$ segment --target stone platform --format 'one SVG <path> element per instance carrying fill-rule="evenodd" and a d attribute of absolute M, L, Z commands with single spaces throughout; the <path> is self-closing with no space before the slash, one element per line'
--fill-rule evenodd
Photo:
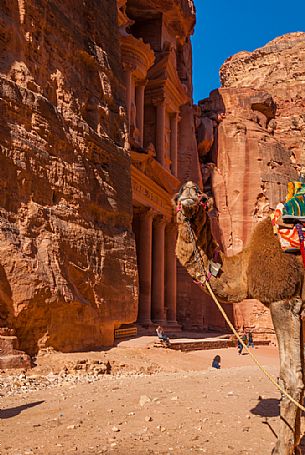
<path fill-rule="evenodd" d="M 231 334 L 226 334 L 210 332 L 205 333 L 183 332 L 181 331 L 177 333 L 171 334 L 165 330 L 165 333 L 169 336 L 171 345 L 168 349 L 179 350 L 183 352 L 200 350 L 219 349 L 233 347 L 237 347 L 237 339 Z M 151 330 L 151 333 L 147 333 L 136 337 L 119 341 L 116 343 L 121 347 L 136 347 L 147 348 L 152 347 L 161 348 L 165 347 L 159 340 Z M 256 340 L 254 339 L 255 346 L 270 345 L 270 340 L 262 340 L 264 339 Z"/>
<path fill-rule="evenodd" d="M 144 327 L 140 324 L 136 324 L 137 328 L 137 332 L 138 336 L 148 336 L 146 335 L 152 336 L 156 335 L 156 330 L 158 326 L 159 325 L 153 323 L 148 326 Z M 175 338 L 179 336 L 181 337 L 182 330 L 181 326 L 177 323 L 173 325 L 167 325 L 166 323 L 161 325 L 167 335 L 171 337 Z"/>
<path fill-rule="evenodd" d="M 189 341 L 191 340 L 171 340 L 171 344 L 170 349 L 179 350 L 184 352 L 188 351 L 203 350 L 216 349 L 220 349 L 232 347 L 237 347 L 237 341 L 233 339 L 213 339 L 195 340 Z M 271 341 L 267 340 L 260 340 L 255 343 L 256 346 L 261 345 L 269 345 Z M 159 347 L 161 346 L 161 342 L 158 346 Z"/>
<path fill-rule="evenodd" d="M 13 329 L 8 328 L 0 328 L 0 369 L 17 369 L 21 368 L 23 369 L 27 369 L 31 368 L 31 358 L 24 352 L 18 349 L 18 340 Z"/>

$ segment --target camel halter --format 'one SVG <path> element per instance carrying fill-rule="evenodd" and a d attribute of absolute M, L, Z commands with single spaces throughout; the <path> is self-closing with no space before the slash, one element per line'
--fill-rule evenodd
<path fill-rule="evenodd" d="M 176 213 L 181 212 L 182 216 L 184 217 L 184 221 L 191 221 L 191 219 L 196 215 L 194 214 L 190 219 L 185 216 L 182 211 L 182 205 L 180 201 L 179 202 L 176 208 Z M 208 202 L 207 201 L 203 202 L 201 198 L 196 205 L 197 206 L 202 206 L 206 211 L 208 204 Z M 180 195 L 181 189 L 179 193 Z M 179 199 L 179 195 L 178 196 Z"/>
<path fill-rule="evenodd" d="M 202 273 L 205 278 L 203 283 L 196 281 L 194 282 L 199 285 L 203 288 L 205 285 L 211 296 L 228 325 L 243 347 L 252 359 L 263 373 L 276 388 L 301 410 L 305 412 L 305 407 L 296 401 L 276 380 L 260 363 L 256 357 L 248 348 L 240 336 L 235 329 L 217 298 L 214 293 L 209 283 L 208 272 L 206 271 L 197 247 L 195 236 L 190 221 L 186 219 L 186 220 L 193 246 L 195 258 L 200 268 Z"/>

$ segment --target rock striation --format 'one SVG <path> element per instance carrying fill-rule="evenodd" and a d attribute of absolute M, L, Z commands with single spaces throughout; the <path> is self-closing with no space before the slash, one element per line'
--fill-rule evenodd
<path fill-rule="evenodd" d="M 211 93 L 209 99 L 200 102 L 202 121 L 198 130 L 199 152 L 201 156 L 203 173 L 206 189 L 211 190 L 213 194 L 218 212 L 219 224 L 222 234 L 221 238 L 216 234 L 226 253 L 232 255 L 241 251 L 246 244 L 252 231 L 254 224 L 268 212 L 269 206 L 273 207 L 286 196 L 287 188 L 287 182 L 297 176 L 296 171 L 290 160 L 290 154 L 282 143 L 276 139 L 270 130 L 270 123 L 275 115 L 276 106 L 271 96 L 266 92 L 248 88 L 221 88 Z"/>
<path fill-rule="evenodd" d="M 305 99 L 304 95 L 305 79 L 305 32 L 295 32 L 281 36 L 271 41 L 264 46 L 252 52 L 241 52 L 226 60 L 220 70 L 221 83 L 225 87 L 250 87 L 267 91 L 273 98 L 276 104 L 276 114 L 272 126 L 274 137 L 281 141 L 290 152 L 292 161 L 296 163 L 305 163 Z"/>
<path fill-rule="evenodd" d="M 45 2 L 16 0 L 3 0 L 0 6 L 0 266 L 0 324 L 15 329 L 22 349 L 32 354 L 40 348 L 50 346 L 63 351 L 79 350 L 113 343 L 114 327 L 122 323 L 133 322 L 137 316 L 137 272 L 134 236 L 131 231 L 132 207 L 130 172 L 122 76 L 116 2 L 106 0 Z"/>

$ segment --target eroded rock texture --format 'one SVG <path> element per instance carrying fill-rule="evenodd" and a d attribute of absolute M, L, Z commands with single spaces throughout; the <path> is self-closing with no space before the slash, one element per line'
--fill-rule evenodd
<path fill-rule="evenodd" d="M 0 254 L 0 309 L 1 325 L 15 328 L 23 349 L 30 353 L 36 352 L 38 347 L 49 346 L 65 351 L 88 348 L 112 343 L 114 324 L 135 321 L 137 311 L 137 279 L 134 241 L 130 226 L 132 213 L 129 158 L 125 146 L 125 114 L 121 107 L 123 98 L 116 11 L 117 6 L 114 0 L 59 1 L 3 0 L 0 5 L 0 88 L 1 92 L 0 119 L 0 219 L 1 223 Z"/>
<path fill-rule="evenodd" d="M 222 88 L 211 93 L 210 98 L 202 101 L 200 105 L 203 117 L 198 132 L 199 150 L 203 164 L 202 168 L 206 189 L 213 192 L 218 212 L 219 224 L 222 234 L 221 238 L 219 231 L 215 233 L 227 254 L 232 255 L 238 253 L 246 244 L 252 231 L 255 222 L 263 217 L 269 206 L 273 207 L 286 196 L 287 188 L 287 182 L 297 176 L 296 170 L 291 163 L 290 154 L 282 143 L 276 139 L 270 130 L 270 122 L 274 118 L 276 107 L 272 98 L 268 93 L 249 88 Z"/>
<path fill-rule="evenodd" d="M 221 82 L 224 87 L 249 87 L 266 90 L 272 95 L 277 107 L 275 118 L 271 125 L 275 137 L 280 140 L 291 153 L 291 159 L 297 163 L 305 163 L 305 98 L 304 94 L 305 80 L 305 33 L 301 32 L 287 34 L 277 38 L 268 43 L 263 47 L 251 52 L 241 52 L 228 59 L 223 65 L 220 71 Z"/>

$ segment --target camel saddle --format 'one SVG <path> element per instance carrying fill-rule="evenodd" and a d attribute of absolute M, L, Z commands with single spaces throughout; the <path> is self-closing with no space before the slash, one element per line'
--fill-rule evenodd
<path fill-rule="evenodd" d="M 305 226 L 304 224 L 305 220 L 305 216 L 282 215 L 282 219 L 284 223 L 294 224 L 294 227 L 289 229 L 291 232 L 291 236 L 295 235 L 297 233 L 298 238 L 299 242 L 299 247 L 297 248 L 288 248 L 284 249 L 284 253 L 300 254 L 302 255 L 303 263 L 305 269 L 305 246 L 304 242 L 305 238 L 305 231 L 304 233 Z M 278 235 L 280 235 L 281 229 L 278 230 Z"/>

